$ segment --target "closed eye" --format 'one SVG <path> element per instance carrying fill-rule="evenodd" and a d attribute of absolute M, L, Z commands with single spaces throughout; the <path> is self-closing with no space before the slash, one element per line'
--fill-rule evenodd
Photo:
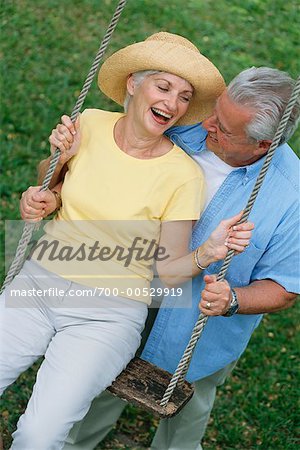
<path fill-rule="evenodd" d="M 191 97 L 187 97 L 183 96 L 182 95 L 181 100 L 185 102 L 190 102 L 191 101 Z"/>
<path fill-rule="evenodd" d="M 170 89 L 160 86 L 158 86 L 158 89 L 163 92 L 166 92 Z"/>
<path fill-rule="evenodd" d="M 218 119 L 217 118 L 217 122 L 219 130 L 224 134 L 227 134 L 225 135 L 229 136 L 232 134 L 230 133 L 225 129 L 224 128 Z"/>

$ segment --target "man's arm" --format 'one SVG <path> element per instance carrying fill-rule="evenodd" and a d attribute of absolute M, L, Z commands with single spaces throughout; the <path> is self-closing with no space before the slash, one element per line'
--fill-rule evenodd
<path fill-rule="evenodd" d="M 234 288 L 238 298 L 239 306 L 239 314 L 255 314 L 275 312 L 289 308 L 294 304 L 297 294 L 288 292 L 279 284 L 271 280 L 258 280 L 253 282 L 248 286 L 241 288 Z"/>
<path fill-rule="evenodd" d="M 270 279 L 253 281 L 249 286 L 241 287 L 236 287 L 232 286 L 236 292 L 239 305 L 238 314 L 258 314 L 276 312 L 290 307 L 294 304 L 297 294 L 288 292 L 278 283 Z M 213 316 L 224 315 L 229 309 L 232 298 L 232 294 L 230 285 L 226 280 L 222 281 L 216 281 L 216 275 L 207 275 L 203 278 L 206 283 L 205 287 L 201 295 L 201 300 L 199 306 L 202 312 L 209 316 Z"/>
<path fill-rule="evenodd" d="M 295 200 L 282 218 L 271 238 L 263 254 L 255 265 L 252 271 L 251 277 L 253 281 L 247 286 L 241 287 L 237 287 L 232 283 L 230 288 L 228 281 L 216 282 L 216 275 L 207 275 L 204 277 L 205 287 L 201 294 L 202 298 L 200 305 L 201 310 L 208 315 L 224 315 L 228 310 L 232 299 L 231 287 L 236 291 L 238 302 L 240 306 L 238 313 L 243 314 L 256 314 L 280 311 L 287 308 L 293 304 L 300 287 L 299 282 L 300 278 L 299 269 L 299 214 L 298 197 L 295 196 Z"/>

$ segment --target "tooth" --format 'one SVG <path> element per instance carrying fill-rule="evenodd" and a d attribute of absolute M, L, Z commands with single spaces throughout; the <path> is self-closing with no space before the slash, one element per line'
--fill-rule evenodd
<path fill-rule="evenodd" d="M 155 112 L 163 116 L 163 117 L 167 117 L 165 118 L 169 119 L 173 116 L 171 115 L 170 115 L 156 108 L 152 108 Z"/>

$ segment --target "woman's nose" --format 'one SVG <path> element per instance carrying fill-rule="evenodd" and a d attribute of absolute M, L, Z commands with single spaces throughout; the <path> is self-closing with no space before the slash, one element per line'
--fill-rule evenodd
<path fill-rule="evenodd" d="M 169 97 L 165 99 L 165 103 L 167 107 L 170 112 L 173 112 L 177 110 L 177 100 L 176 96 L 167 96 Z"/>

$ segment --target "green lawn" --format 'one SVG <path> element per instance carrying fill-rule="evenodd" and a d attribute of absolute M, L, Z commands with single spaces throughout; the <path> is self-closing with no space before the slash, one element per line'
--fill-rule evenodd
<path fill-rule="evenodd" d="M 62 114 L 71 111 L 86 74 L 97 50 L 117 1 L 107 0 L 3 0 L 2 5 L 1 30 L 2 46 L 1 78 L 2 88 L 1 161 L 2 175 L 1 179 L 2 243 L 4 219 L 18 219 L 18 204 L 20 195 L 28 186 L 36 184 L 36 164 L 48 154 L 48 136 Z M 129 0 L 107 54 L 125 45 L 141 39 L 154 32 L 165 30 L 187 36 L 217 65 L 227 81 L 244 68 L 265 65 L 288 71 L 295 79 L 299 73 L 299 4 L 297 0 L 174 0 L 167 2 L 155 0 Z M 280 313 L 269 315 L 255 334 L 232 379 L 220 390 L 205 442 L 207 450 L 252 449 L 290 450 L 298 448 L 296 431 L 297 413 L 297 376 L 296 333 L 297 329 L 296 308 Z M 158 421 L 132 407 L 128 407 L 118 427 L 99 448 L 140 448 L 148 446 Z M 34 376 L 35 368 L 28 371 L 5 393 L 1 419 L 6 448 L 9 448 L 10 438 L 18 417 L 26 405 Z M 115 110 L 116 106 L 102 96 L 94 82 L 85 106 Z M 299 149 L 300 135 L 299 130 L 289 142 L 295 150 Z"/>

